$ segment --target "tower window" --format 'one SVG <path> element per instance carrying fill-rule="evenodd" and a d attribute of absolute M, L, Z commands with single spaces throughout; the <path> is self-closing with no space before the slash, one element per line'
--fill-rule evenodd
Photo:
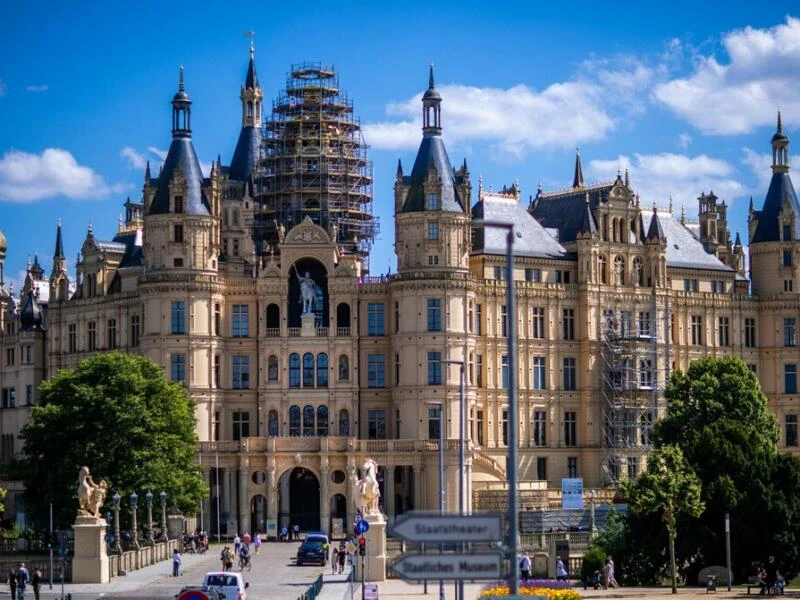
<path fill-rule="evenodd" d="M 183 196 L 176 195 L 174 198 L 174 213 L 184 213 L 184 200 Z"/>
<path fill-rule="evenodd" d="M 174 232 L 173 239 L 174 243 L 183 243 L 184 239 L 184 232 L 182 224 L 174 224 Z"/>
<path fill-rule="evenodd" d="M 791 250 L 785 249 L 787 250 L 783 250 L 783 266 L 786 267 L 791 267 L 792 265 L 792 254 Z"/>
<path fill-rule="evenodd" d="M 439 240 L 439 224 L 436 222 L 428 222 L 428 240 Z"/>
<path fill-rule="evenodd" d="M 782 236 L 784 241 L 789 241 L 793 239 L 792 234 L 792 228 L 790 224 L 784 224 L 782 228 L 783 232 L 783 236 Z"/>
<path fill-rule="evenodd" d="M 436 210 L 440 210 L 441 207 L 438 194 L 434 193 L 429 193 L 427 197 L 427 202 L 426 209 L 431 211 Z"/>

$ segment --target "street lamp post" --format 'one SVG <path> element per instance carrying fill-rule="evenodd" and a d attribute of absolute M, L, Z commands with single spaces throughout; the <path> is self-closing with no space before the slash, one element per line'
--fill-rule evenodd
<path fill-rule="evenodd" d="M 122 553 L 122 549 L 120 539 L 120 523 L 119 514 L 121 497 L 117 491 L 112 497 L 114 513 L 114 549 L 115 553 L 120 554 Z"/>
<path fill-rule="evenodd" d="M 471 224 L 505 229 L 507 233 L 506 238 L 506 299 L 508 319 L 508 355 L 509 359 L 508 398 L 509 417 L 507 459 L 508 501 L 508 526 L 509 530 L 508 555 L 510 560 L 509 587 L 511 596 L 519 596 L 518 532 L 519 528 L 518 499 L 517 491 L 518 483 L 517 467 L 518 453 L 518 418 L 516 341 L 516 324 L 517 318 L 515 305 L 514 264 L 513 243 L 515 235 L 513 223 L 475 219 Z"/>
<path fill-rule="evenodd" d="M 153 546 L 155 543 L 153 533 L 152 507 L 153 503 L 153 496 L 152 492 L 148 491 L 145 496 L 146 500 L 147 510 L 147 517 L 148 521 L 147 528 L 147 542 L 149 546 Z"/>
<path fill-rule="evenodd" d="M 132 514 L 132 547 L 135 551 L 140 549 L 138 538 L 137 511 L 138 496 L 135 491 L 130 495 L 130 499 Z"/>
<path fill-rule="evenodd" d="M 163 490 L 159 495 L 160 499 L 161 511 L 161 530 L 160 541 L 168 541 L 167 529 L 166 516 L 166 503 L 167 493 Z"/>

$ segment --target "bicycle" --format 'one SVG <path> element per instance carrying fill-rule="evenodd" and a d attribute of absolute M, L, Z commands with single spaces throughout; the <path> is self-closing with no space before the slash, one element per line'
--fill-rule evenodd
<path fill-rule="evenodd" d="M 240 555 L 239 561 L 239 565 L 240 571 L 246 570 L 250 571 L 252 567 L 251 559 L 249 555 L 245 557 Z"/>

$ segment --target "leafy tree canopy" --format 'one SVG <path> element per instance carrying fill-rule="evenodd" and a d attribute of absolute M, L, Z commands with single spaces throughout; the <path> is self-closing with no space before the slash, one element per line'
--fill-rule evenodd
<path fill-rule="evenodd" d="M 157 497 L 162 490 L 167 493 L 167 505 L 192 514 L 207 490 L 196 461 L 197 439 L 195 433 L 194 402 L 184 388 L 164 378 L 162 370 L 149 359 L 120 352 L 100 354 L 81 362 L 76 369 L 64 369 L 40 386 L 40 404 L 33 409 L 31 420 L 22 429 L 25 455 L 23 477 L 27 513 L 43 526 L 47 523 L 49 503 L 53 503 L 57 526 L 65 527 L 73 523 L 77 510 L 77 477 L 81 466 L 88 466 L 96 483 L 105 478 L 109 488 L 107 503 L 111 506 L 111 497 L 116 491 L 124 498 L 122 506 L 127 506 L 130 493 L 135 491 L 141 496 L 140 506 L 144 506 L 144 494 L 149 490 Z"/>

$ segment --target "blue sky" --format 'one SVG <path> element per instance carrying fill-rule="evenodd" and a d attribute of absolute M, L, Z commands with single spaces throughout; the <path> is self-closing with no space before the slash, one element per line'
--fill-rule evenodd
<path fill-rule="evenodd" d="M 180 64 L 185 66 L 187 89 L 193 100 L 193 138 L 201 162 L 230 161 L 240 126 L 239 87 L 246 71 L 248 42 L 241 33 L 254 29 L 258 73 L 267 106 L 285 85 L 286 73 L 294 62 L 317 61 L 334 65 L 363 125 L 374 166 L 374 199 L 382 230 L 372 254 L 372 273 L 393 269 L 393 180 L 398 157 L 410 169 L 420 138 L 420 93 L 426 87 L 428 63 L 433 62 L 443 101 L 444 138 L 454 165 L 466 157 L 477 189 L 478 176 L 497 189 L 518 179 L 526 203 L 541 181 L 546 190 L 570 185 L 576 146 L 580 147 L 587 182 L 612 179 L 619 168 L 627 168 L 644 204 L 666 206 L 671 195 L 677 213 L 685 203 L 688 218 L 697 216 L 696 196 L 711 189 L 729 203 L 730 230 L 740 232 L 746 244 L 746 212 L 750 194 L 761 205 L 770 173 L 769 142 L 779 107 L 790 139 L 800 122 L 800 10 L 794 2 L 671 2 L 667 4 L 615 2 L 499 3 L 429 2 L 358 3 L 341 0 L 335 3 L 222 3 L 8 2 L 0 4 L 0 228 L 9 240 L 5 279 L 18 281 L 35 251 L 49 273 L 57 218 L 63 219 L 65 248 L 71 270 L 90 221 L 97 238 L 112 238 L 125 197 L 140 198 L 144 158 L 156 165 L 170 141 L 170 105 Z"/>

